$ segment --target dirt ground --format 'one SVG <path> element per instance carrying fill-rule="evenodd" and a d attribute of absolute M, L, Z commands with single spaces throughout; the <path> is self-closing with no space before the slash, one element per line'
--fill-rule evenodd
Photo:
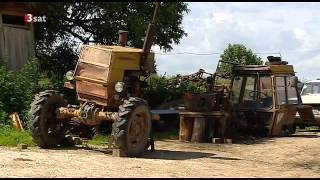
<path fill-rule="evenodd" d="M 36 148 L 29 148 L 25 150 L 19 150 L 15 148 L 0 147 L 0 177 L 316 177 L 320 178 L 320 132 L 310 132 L 297 134 L 290 137 L 273 138 L 247 142 L 229 144 L 191 143 L 184 143 L 176 141 L 156 141 L 156 152 L 149 152 L 140 158 L 126 158 L 112 157 L 111 152 L 101 147 L 92 147 L 89 149 L 81 148 L 65 149 L 47 150 Z"/>

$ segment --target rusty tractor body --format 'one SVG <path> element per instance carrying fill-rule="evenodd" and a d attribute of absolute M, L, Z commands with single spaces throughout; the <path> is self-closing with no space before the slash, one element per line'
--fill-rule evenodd
<path fill-rule="evenodd" d="M 232 74 L 229 100 L 232 107 L 231 113 L 232 115 L 232 123 L 238 131 L 249 132 L 259 135 L 276 136 L 281 136 L 294 133 L 296 129 L 295 115 L 298 113 L 305 121 L 313 121 L 314 117 L 310 106 L 302 105 L 301 97 L 296 86 L 298 81 L 292 65 L 288 65 L 287 62 L 283 61 L 278 57 L 269 56 L 266 65 L 234 65 Z"/>
<path fill-rule="evenodd" d="M 146 150 L 152 144 L 151 129 L 151 121 L 155 116 L 151 114 L 148 104 L 143 98 L 143 90 L 147 85 L 146 80 L 149 75 L 155 71 L 154 53 L 149 51 L 153 42 L 155 31 L 155 21 L 159 11 L 160 3 L 156 3 L 154 14 L 151 23 L 149 24 L 144 44 L 142 49 L 135 48 L 126 46 L 127 36 L 126 31 L 119 31 L 119 46 L 93 45 L 85 45 L 81 48 L 78 62 L 74 71 L 67 72 L 66 77 L 65 87 L 76 90 L 79 105 L 72 105 L 68 104 L 59 92 L 51 90 L 44 91 L 36 95 L 29 114 L 30 123 L 33 139 L 36 144 L 43 148 L 50 148 L 58 146 L 70 145 L 74 145 L 74 142 L 67 138 L 73 135 L 89 139 L 93 137 L 92 126 L 98 125 L 105 121 L 113 122 L 112 126 L 111 143 L 112 148 L 121 156 L 138 156 Z"/>
<path fill-rule="evenodd" d="M 270 136 L 282 136 L 294 133 L 298 122 L 295 118 L 296 114 L 299 114 L 301 118 L 299 122 L 301 121 L 310 123 L 314 121 L 314 117 L 312 113 L 312 107 L 307 105 L 302 105 L 301 97 L 297 85 L 298 81 L 292 65 L 289 65 L 284 61 L 277 57 L 269 56 L 268 61 L 265 65 L 240 65 L 231 63 L 233 66 L 231 74 L 219 74 L 219 63 L 228 63 L 230 62 L 219 61 L 216 72 L 211 76 L 207 78 L 206 85 L 208 91 L 201 93 L 185 93 L 185 99 L 186 111 L 195 112 L 220 112 L 228 117 L 226 123 L 217 129 L 227 133 L 220 136 L 226 137 L 227 136 L 234 138 L 239 135 Z M 222 86 L 219 82 L 218 78 L 222 78 L 224 82 Z"/>

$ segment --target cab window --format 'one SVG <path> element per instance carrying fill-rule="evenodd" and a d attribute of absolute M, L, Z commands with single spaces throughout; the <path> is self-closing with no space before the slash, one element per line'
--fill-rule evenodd
<path fill-rule="evenodd" d="M 306 83 L 303 87 L 301 94 L 301 95 L 316 94 L 320 94 L 320 83 L 314 82 L 316 83 Z"/>
<path fill-rule="evenodd" d="M 278 105 L 281 105 L 286 104 L 286 98 L 285 83 L 285 77 L 283 76 L 279 77 L 276 77 L 276 87 L 277 99 Z"/>
<path fill-rule="evenodd" d="M 292 76 L 290 77 L 286 77 L 287 85 L 287 90 L 288 100 L 288 104 L 298 104 L 298 97 L 297 90 L 297 86 L 296 84 L 292 84 L 293 77 Z"/>
<path fill-rule="evenodd" d="M 236 76 L 233 81 L 231 98 L 233 103 L 235 104 L 239 102 L 240 93 L 242 84 L 244 78 L 241 76 Z"/>
<path fill-rule="evenodd" d="M 248 76 L 247 78 L 246 76 L 246 81 L 244 93 L 243 100 L 246 101 L 252 101 L 256 99 L 256 95 L 255 97 L 254 94 L 252 94 L 256 89 L 256 82 L 255 84 L 256 78 L 253 76 Z"/>
<path fill-rule="evenodd" d="M 279 76 L 277 77 L 276 78 L 276 87 L 277 99 L 278 105 L 291 104 L 298 104 L 297 88 L 295 84 L 292 84 L 294 76 Z"/>

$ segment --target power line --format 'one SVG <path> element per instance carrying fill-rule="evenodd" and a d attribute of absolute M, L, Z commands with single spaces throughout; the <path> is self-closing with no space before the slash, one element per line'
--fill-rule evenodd
<path fill-rule="evenodd" d="M 155 54 L 164 55 L 205 55 L 203 56 L 212 55 L 219 55 L 224 53 L 218 52 L 205 53 L 195 52 L 185 52 L 169 53 L 155 52 Z M 256 53 L 253 54 L 279 54 L 281 57 L 281 53 L 277 52 L 269 52 L 271 53 L 265 52 L 260 52 Z"/>
<path fill-rule="evenodd" d="M 194 55 L 218 55 L 223 53 L 197 53 L 187 52 L 173 53 L 161 53 L 157 52 L 154 54 L 167 55 L 179 55 L 183 54 Z"/>

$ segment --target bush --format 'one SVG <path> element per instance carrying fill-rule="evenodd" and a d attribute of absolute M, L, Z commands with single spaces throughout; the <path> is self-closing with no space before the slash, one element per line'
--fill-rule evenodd
<path fill-rule="evenodd" d="M 51 84 L 49 79 L 45 75 L 45 74 L 40 72 L 38 63 L 36 59 L 30 59 L 24 66 L 21 70 L 17 71 L 13 71 L 8 69 L 5 64 L 0 64 L 0 124 L 9 124 L 9 119 L 8 115 L 14 112 L 18 113 L 25 127 L 27 120 L 27 114 L 30 108 L 30 105 L 33 99 L 34 94 L 45 89 L 49 89 L 54 88 Z"/>
<path fill-rule="evenodd" d="M 199 87 L 196 83 L 188 81 L 186 82 L 177 82 L 175 78 L 177 78 L 175 76 L 169 77 L 156 75 L 155 73 L 148 78 L 148 87 L 146 88 L 145 95 L 144 99 L 148 100 L 150 106 L 153 108 L 165 102 L 177 100 L 181 99 L 186 92 L 193 92 L 191 93 L 203 92 L 203 87 Z"/>
<path fill-rule="evenodd" d="M 3 109 L 3 105 L 1 101 L 0 102 L 0 126 L 8 126 L 9 124 L 9 116 Z"/>

